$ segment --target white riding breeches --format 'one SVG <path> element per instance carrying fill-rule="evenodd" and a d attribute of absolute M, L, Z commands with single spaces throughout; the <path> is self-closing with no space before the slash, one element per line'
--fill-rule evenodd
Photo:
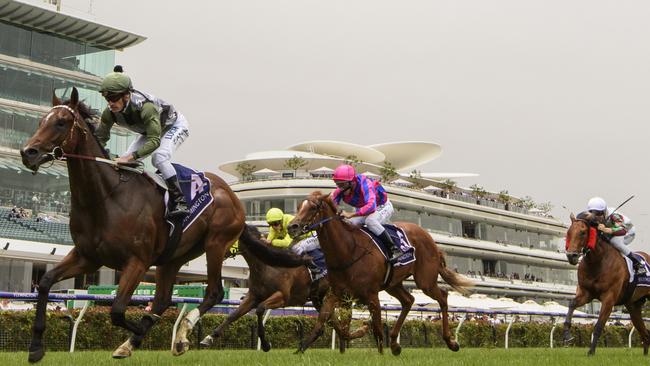
<path fill-rule="evenodd" d="M 320 249 L 320 244 L 317 236 L 311 236 L 306 238 L 291 246 L 291 251 L 298 255 L 303 255 L 301 254 L 306 253 L 315 249 Z"/>
<path fill-rule="evenodd" d="M 632 226 L 632 227 L 628 229 L 626 234 L 624 237 L 624 243 L 625 245 L 629 245 L 635 238 L 636 235 L 634 226 Z"/>
<path fill-rule="evenodd" d="M 366 216 L 359 216 L 351 218 L 349 221 L 355 225 L 361 226 L 365 223 L 369 230 L 376 235 L 380 235 L 385 230 L 382 224 L 388 223 L 394 211 L 391 201 L 387 201 L 384 205 L 378 206 L 374 212 Z"/>
<path fill-rule="evenodd" d="M 177 174 L 171 163 L 172 155 L 189 136 L 189 131 L 188 122 L 182 114 L 177 112 L 177 118 L 173 125 L 169 128 L 161 138 L 160 145 L 151 155 L 152 159 L 152 163 L 161 173 L 164 179 L 171 178 Z M 124 156 L 128 156 L 142 147 L 146 141 L 146 135 L 141 135 L 131 143 Z"/>
<path fill-rule="evenodd" d="M 616 248 L 619 252 L 626 256 L 628 256 L 631 252 L 631 250 L 627 247 L 625 243 L 625 238 L 628 235 L 624 236 L 616 236 L 612 237 L 609 241 L 612 246 Z"/>

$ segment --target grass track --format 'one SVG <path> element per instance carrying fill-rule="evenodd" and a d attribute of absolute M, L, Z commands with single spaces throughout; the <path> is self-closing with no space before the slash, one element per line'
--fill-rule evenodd
<path fill-rule="evenodd" d="M 586 357 L 587 349 L 570 348 L 554 349 L 531 348 L 503 349 L 462 349 L 458 354 L 444 349 L 404 349 L 399 357 L 391 356 L 390 351 L 382 356 L 372 349 L 350 349 L 343 356 L 336 351 L 319 349 L 309 350 L 303 355 L 294 355 L 292 350 L 273 350 L 268 353 L 246 350 L 218 351 L 191 351 L 182 357 L 173 357 L 170 352 L 158 351 L 137 351 L 130 359 L 114 360 L 110 358 L 111 351 L 76 352 L 72 354 L 61 352 L 49 352 L 38 365 L 54 365 L 58 366 L 85 365 L 100 366 L 153 365 L 157 366 L 170 365 L 222 365 L 226 366 L 265 365 L 285 365 L 290 366 L 313 365 L 402 365 L 406 366 L 421 365 L 470 366 L 546 365 L 550 366 L 561 365 L 573 366 L 590 365 L 596 366 L 607 365 L 615 366 L 630 365 L 650 365 L 650 357 L 643 357 L 641 348 L 630 349 L 612 348 L 599 348 L 595 357 Z M 0 353 L 0 364 L 5 365 L 28 365 L 26 352 L 17 353 Z"/>
<path fill-rule="evenodd" d="M 366 349 L 350 349 L 343 356 L 336 351 L 319 349 L 309 350 L 303 355 L 294 355 L 292 350 L 273 350 L 268 353 L 247 350 L 225 351 L 191 351 L 182 357 L 173 357 L 170 352 L 158 351 L 136 351 L 132 358 L 121 360 L 112 360 L 110 351 L 77 352 L 73 354 L 62 352 L 49 352 L 38 365 L 89 365 L 93 366 L 108 365 L 116 366 L 137 365 L 222 365 L 226 366 L 265 365 L 285 365 L 289 366 L 312 365 L 409 365 L 430 365 L 461 366 L 478 365 L 482 366 L 533 365 L 565 365 L 569 366 L 592 365 L 639 365 L 650 362 L 650 358 L 644 358 L 642 349 L 612 348 L 599 348 L 594 357 L 586 357 L 587 349 L 570 348 L 554 349 L 543 348 L 483 349 L 476 348 L 464 349 L 457 353 L 442 349 L 416 349 L 403 349 L 401 356 L 396 357 L 390 354 L 379 355 L 376 350 Z M 26 352 L 4 353 L 0 354 L 1 365 L 28 365 Z"/>

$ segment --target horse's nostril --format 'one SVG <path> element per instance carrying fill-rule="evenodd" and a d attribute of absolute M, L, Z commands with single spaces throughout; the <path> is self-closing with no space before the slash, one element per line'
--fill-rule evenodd
<path fill-rule="evenodd" d="M 30 158 L 35 156 L 38 154 L 38 150 L 37 150 L 33 148 L 30 148 L 22 150 L 23 155 Z"/>

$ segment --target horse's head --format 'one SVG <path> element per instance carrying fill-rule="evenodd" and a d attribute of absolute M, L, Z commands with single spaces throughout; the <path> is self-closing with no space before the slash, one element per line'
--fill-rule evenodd
<path fill-rule="evenodd" d="M 295 217 L 288 225 L 288 232 L 293 238 L 316 229 L 316 227 L 330 220 L 335 217 L 336 213 L 328 194 L 323 194 L 319 191 L 315 191 L 308 196 L 307 199 L 302 202 Z"/>
<path fill-rule="evenodd" d="M 65 104 L 53 94 L 53 107 L 46 115 L 41 118 L 38 129 L 35 133 L 26 143 L 20 152 L 22 157 L 23 164 L 32 171 L 36 172 L 42 164 L 62 156 L 64 152 L 69 152 L 74 149 L 78 141 L 80 133 L 86 134 L 85 123 L 79 112 L 79 97 L 77 89 L 73 88 L 70 100 Z M 77 129 L 77 133 L 73 132 Z"/>
<path fill-rule="evenodd" d="M 570 215 L 571 223 L 566 235 L 566 255 L 569 262 L 573 265 L 577 264 L 581 255 L 594 248 L 598 236 L 596 228 L 598 224 L 594 215 L 588 212 L 584 212 L 579 214 L 577 218 L 572 214 Z"/>

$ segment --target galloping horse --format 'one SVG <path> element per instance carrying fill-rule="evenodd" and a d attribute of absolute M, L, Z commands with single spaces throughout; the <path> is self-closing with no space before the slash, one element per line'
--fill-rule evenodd
<path fill-rule="evenodd" d="M 414 301 L 413 296 L 403 287 L 403 281 L 412 274 L 419 289 L 439 303 L 442 314 L 443 325 L 442 336 L 450 350 L 459 351 L 459 345 L 452 338 L 449 328 L 447 310 L 447 291 L 438 287 L 437 280 L 439 274 L 454 289 L 464 292 L 472 283 L 447 268 L 443 253 L 439 250 L 430 235 L 423 228 L 411 223 L 397 223 L 396 225 L 403 229 L 414 248 L 417 259 L 412 263 L 394 268 L 393 272 L 388 275 L 385 257 L 373 243 L 369 236 L 360 229 L 345 222 L 338 216 L 334 204 L 329 196 L 317 191 L 309 195 L 288 227 L 289 233 L 294 237 L 315 228 L 327 263 L 329 280 L 332 288 L 324 300 L 316 326 L 307 340 L 300 347 L 298 351 L 303 352 L 322 332 L 323 325 L 331 315 L 334 308 L 344 296 L 352 296 L 368 306 L 371 315 L 373 331 L 379 352 L 383 354 L 383 336 L 380 306 L 378 295 L 379 291 L 384 290 L 400 301 L 402 309 L 398 319 L 390 332 L 391 350 L 394 355 L 400 354 L 402 348 L 397 341 L 401 327 Z"/>
<path fill-rule="evenodd" d="M 268 265 L 257 257 L 258 251 L 245 242 L 239 241 L 239 249 L 248 264 L 250 272 L 249 279 L 249 290 L 245 297 L 236 310 L 227 317 L 225 321 L 212 331 L 211 335 L 206 336 L 200 345 L 207 346 L 213 345 L 214 339 L 222 335 L 226 327 L 248 313 L 251 309 L 255 308 L 258 322 L 258 334 L 263 352 L 268 352 L 271 348 L 270 343 L 266 340 L 263 321 L 263 315 L 267 309 L 275 309 L 290 306 L 302 306 L 310 299 L 316 310 L 320 311 L 322 300 L 330 287 L 326 276 L 317 282 L 317 288 L 312 289 L 312 281 L 308 270 L 305 266 L 294 268 L 279 267 Z M 367 331 L 367 326 L 363 327 L 351 334 L 348 331 L 349 322 L 342 327 L 335 321 L 333 325 L 341 338 L 340 347 L 341 352 L 344 352 L 345 340 L 358 338 L 364 336 Z M 254 228 L 250 232 L 254 234 Z"/>
<path fill-rule="evenodd" d="M 634 326 L 639 333 L 644 347 L 644 355 L 647 355 L 650 344 L 650 334 L 646 328 L 643 320 L 641 310 L 646 299 L 650 297 L 650 287 L 637 287 L 635 292 L 625 300 L 626 289 L 629 283 L 629 273 L 624 259 L 614 247 L 608 243 L 597 230 L 598 223 L 592 214 L 587 212 L 579 214 L 577 218 L 571 213 L 571 224 L 567 232 L 567 239 L 566 255 L 572 265 L 578 264 L 581 254 L 582 258 L 578 266 L 578 284 L 575 298 L 571 300 L 564 325 L 564 341 L 568 343 L 571 339 L 570 333 L 571 321 L 574 310 L 596 299 L 600 300 L 601 307 L 598 319 L 593 331 L 593 335 L 588 355 L 594 355 L 596 346 L 605 324 L 611 313 L 613 306 L 623 304 L 627 308 Z M 591 249 L 587 248 L 589 240 L 596 240 L 595 247 Z M 650 258 L 646 253 L 639 252 L 647 262 Z"/>
<path fill-rule="evenodd" d="M 173 285 L 180 266 L 206 252 L 208 281 L 205 297 L 199 307 L 186 315 L 177 334 L 175 354 L 183 353 L 188 347 L 187 334 L 201 315 L 223 299 L 224 293 L 221 281 L 221 270 L 225 252 L 241 234 L 246 237 L 244 208 L 237 197 L 222 179 L 211 173 L 205 174 L 211 183 L 211 191 L 214 201 L 182 235 L 180 242 L 171 254 L 161 257 L 166 248 L 171 226 L 165 222 L 165 207 L 161 190 L 147 177 L 130 171 L 116 170 L 114 166 L 97 162 L 96 158 L 108 157 L 94 137 L 92 129 L 85 119 L 91 117 L 89 110 L 79 99 L 77 89 L 73 88 L 70 101 L 64 104 L 53 95 L 53 107 L 41 120 L 38 129 L 21 151 L 24 166 L 36 172 L 42 164 L 51 161 L 61 154 L 67 157 L 71 196 L 70 229 L 75 245 L 66 257 L 41 278 L 29 356 L 29 362 L 39 361 L 44 355 L 43 336 L 49 289 L 56 282 L 82 274 L 93 273 L 103 265 L 121 271 L 118 291 L 111 309 L 112 324 L 130 330 L 134 334 L 113 353 L 113 358 L 129 357 L 134 348 L 140 345 L 144 336 L 170 304 Z M 152 264 L 156 264 L 156 291 L 151 315 L 145 315 L 138 323 L 125 319 L 125 311 L 132 294 L 147 270 Z"/>

